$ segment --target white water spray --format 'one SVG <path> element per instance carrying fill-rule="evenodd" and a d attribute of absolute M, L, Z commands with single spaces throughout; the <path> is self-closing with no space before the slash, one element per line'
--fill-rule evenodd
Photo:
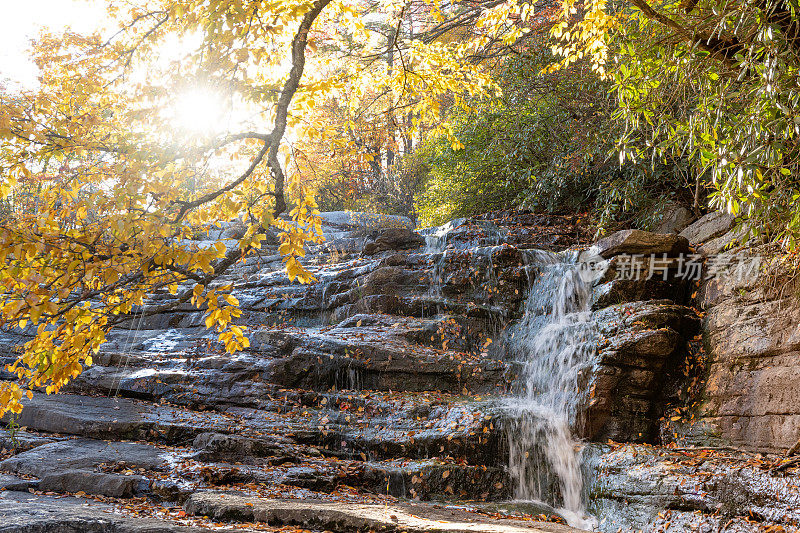
<path fill-rule="evenodd" d="M 580 422 L 581 407 L 587 399 L 587 384 L 589 372 L 595 362 L 596 354 L 595 344 L 596 330 L 589 311 L 590 288 L 573 257 L 538 252 L 534 259 L 539 271 L 530 289 L 523 318 L 510 330 L 507 339 L 510 352 L 520 369 L 518 394 L 508 401 L 510 420 L 508 434 L 510 453 L 509 471 L 515 483 L 516 499 L 544 501 L 557 507 L 572 526 L 591 528 L 597 523 L 587 515 L 583 499 L 583 484 L 579 453 L 580 443 L 573 435 L 573 430 Z"/>

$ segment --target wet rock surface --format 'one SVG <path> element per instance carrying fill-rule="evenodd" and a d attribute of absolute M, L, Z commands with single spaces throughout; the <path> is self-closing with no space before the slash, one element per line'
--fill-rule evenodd
<path fill-rule="evenodd" d="M 678 360 L 685 358 L 686 343 L 699 329 L 699 321 L 690 309 L 667 300 L 653 300 L 642 302 L 633 302 L 611 306 L 596 313 L 601 337 L 599 343 L 599 364 L 592 386 L 592 398 L 587 409 L 585 436 L 591 440 L 602 441 L 609 439 L 626 442 L 656 442 L 660 429 L 659 418 L 664 415 L 668 392 L 666 388 L 670 370 L 678 366 Z"/>
<path fill-rule="evenodd" d="M 337 531 L 378 530 L 526 531 L 566 531 L 570 528 L 545 523 L 539 529 L 522 513 L 515 524 L 490 515 L 436 510 L 421 501 L 505 500 L 511 496 L 494 398 L 506 390 L 514 375 L 500 353 L 489 353 L 490 342 L 519 312 L 531 271 L 525 250 L 543 236 L 516 222 L 463 221 L 451 232 L 441 231 L 434 246 L 402 219 L 335 213 L 323 215 L 328 242 L 309 250 L 308 262 L 320 281 L 305 287 L 288 282 L 275 247 L 237 267 L 221 281 L 231 283 L 245 313 L 241 322 L 250 328 L 251 349 L 228 356 L 203 325 L 203 313 L 182 304 L 168 313 L 133 318 L 111 333 L 93 365 L 57 396 L 35 394 L 15 423 L 24 428 L 0 461 L 6 495 L 7 531 L 133 531 L 132 513 L 153 518 L 167 513 L 171 520 L 154 523 L 152 531 L 171 531 L 193 515 L 205 490 L 223 488 L 247 497 L 294 502 L 280 518 L 252 517 L 259 528 L 292 527 Z M 369 512 L 350 514 L 345 522 L 328 519 L 336 505 L 399 505 L 398 498 L 418 501 L 413 517 L 408 508 L 397 508 L 398 522 Z M 57 505 L 43 494 L 78 494 L 79 499 L 64 499 L 62 525 L 52 521 L 47 511 Z M 236 238 L 237 226 L 228 224 L 211 237 Z M 40 507 L 42 518 L 22 519 L 26 505 Z M 570 220 L 540 219 L 542 225 L 575 227 Z M 169 301 L 170 294 L 154 294 L 151 305 Z M 437 522 L 420 522 L 416 515 L 428 512 Z M 95 525 L 95 515 L 111 515 L 105 525 Z M 131 513 L 128 502 L 141 502 L 141 511 Z M 553 244 L 565 237 L 555 234 L 544 237 Z M 12 334 L 4 338 L 11 346 L 21 338 Z M 22 491 L 35 490 L 28 501 Z"/>
<path fill-rule="evenodd" d="M 602 530 L 673 531 L 767 531 L 796 531 L 800 525 L 800 473 L 789 474 L 772 471 L 773 461 L 755 454 L 746 454 L 730 449 L 684 449 L 676 450 L 630 445 L 605 446 L 593 444 L 583 452 L 587 457 L 586 466 L 592 505 L 597 516 L 602 517 Z"/>
<path fill-rule="evenodd" d="M 43 445 L 18 454 L 0 462 L 0 470 L 39 478 L 38 489 L 45 491 L 62 492 L 79 492 L 121 498 L 128 498 L 148 492 L 149 482 L 145 476 L 136 475 L 134 471 L 152 471 L 163 470 L 166 459 L 163 451 L 153 446 L 129 442 L 109 442 L 86 439 L 74 439 Z"/>
<path fill-rule="evenodd" d="M 275 242 L 225 276 L 241 305 L 251 347 L 229 356 L 203 326 L 204 313 L 183 304 L 164 314 L 134 317 L 112 332 L 91 366 L 58 395 L 35 394 L 15 423 L 26 429 L 0 435 L 0 531 L 194 531 L 197 527 L 220 528 L 218 521 L 265 531 L 283 527 L 336 531 L 575 531 L 559 523 L 559 511 L 542 504 L 490 512 L 485 506 L 513 499 L 502 399 L 513 392 L 517 368 L 508 355 L 504 333 L 521 318 L 528 289 L 536 278 L 541 254 L 590 244 L 576 218 L 507 213 L 460 221 L 416 233 L 407 219 L 331 212 L 322 218 L 328 241 L 310 249 L 306 262 L 319 280 L 305 287 L 288 282 Z M 611 236 L 598 248 L 609 263 L 593 284 L 592 318 L 597 323 L 599 363 L 584 380 L 593 389 L 583 424 L 575 430 L 587 440 L 659 443 L 664 431 L 663 422 L 687 343 L 698 331 L 698 318 L 687 306 L 689 289 L 676 278 L 677 263 L 659 280 L 620 280 L 622 255 L 658 253 L 672 257 L 688 248 L 685 239 L 676 235 L 630 232 Z M 590 494 L 612 515 L 621 509 L 627 493 L 612 483 L 628 484 L 630 472 L 609 462 L 587 475 L 612 480 L 610 486 L 591 484 Z M 671 508 L 654 481 L 641 490 L 653 496 L 641 516 Z M 25 339 L 19 332 L 4 332 L 1 341 L 9 348 Z M 172 295 L 156 293 L 148 305 L 164 304 Z M 219 228 L 221 238 L 235 238 L 236 226 Z M 15 356 L 10 349 L 2 354 L 6 362 Z M 604 448 L 596 455 L 616 457 Z"/>

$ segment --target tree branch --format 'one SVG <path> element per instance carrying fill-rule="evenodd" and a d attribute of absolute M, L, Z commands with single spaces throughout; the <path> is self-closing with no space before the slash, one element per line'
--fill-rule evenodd
<path fill-rule="evenodd" d="M 701 49 L 710 53 L 712 57 L 721 61 L 730 66 L 734 65 L 734 58 L 736 54 L 742 50 L 741 44 L 735 36 L 729 39 L 721 39 L 711 35 L 697 32 L 683 26 L 674 20 L 659 12 L 654 9 L 644 0 L 631 0 L 631 3 L 639 9 L 646 17 L 659 23 L 664 26 L 673 30 L 677 33 L 685 40 Z"/>
<path fill-rule="evenodd" d="M 272 174 L 275 179 L 275 196 L 276 202 L 273 212 L 274 218 L 286 210 L 285 190 L 285 176 L 278 160 L 280 144 L 287 127 L 288 111 L 291 101 L 299 86 L 305 68 L 305 51 L 311 26 L 322 11 L 333 0 L 317 0 L 303 18 L 292 42 L 292 67 L 276 105 L 275 125 L 269 135 L 255 134 L 251 132 L 225 137 L 224 142 L 248 138 L 259 138 L 265 143 L 246 171 L 238 178 L 224 187 L 191 202 L 182 202 L 180 211 L 172 223 L 177 223 L 191 210 L 215 199 L 226 192 L 234 189 L 251 175 L 266 156 Z M 248 246 L 243 249 L 237 247 L 228 251 L 225 257 L 213 265 L 213 271 L 199 278 L 186 276 L 205 286 L 218 277 L 250 251 L 253 246 Z M 175 301 L 143 311 L 142 316 L 147 316 L 165 311 L 189 300 L 192 294 L 191 289 L 181 294 Z M 111 322 L 116 324 L 130 317 L 121 316 Z M 262 225 L 258 230 L 267 231 Z"/>

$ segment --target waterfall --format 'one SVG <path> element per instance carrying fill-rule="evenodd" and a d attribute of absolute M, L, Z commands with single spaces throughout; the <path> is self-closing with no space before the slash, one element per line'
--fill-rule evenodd
<path fill-rule="evenodd" d="M 483 258 L 488 258 L 488 267 L 486 274 L 490 282 L 495 276 L 491 256 L 507 233 L 488 221 L 472 221 L 467 232 L 467 238 L 457 239 L 455 243 L 450 241 L 450 236 L 454 231 L 465 228 L 467 220 L 462 218 L 453 220 L 437 227 L 423 229 L 419 232 L 426 239 L 423 254 L 430 256 L 432 261 L 431 280 L 428 291 L 428 296 L 436 302 L 437 314 L 441 311 L 441 307 L 443 278 L 448 260 L 452 259 L 452 253 L 456 250 L 473 250 L 471 261 Z"/>
<path fill-rule="evenodd" d="M 537 252 L 533 259 L 538 270 L 526 301 L 523 318 L 508 331 L 506 341 L 509 352 L 519 369 L 517 394 L 506 402 L 509 416 L 508 437 L 510 451 L 509 472 L 515 483 L 515 497 L 519 500 L 543 501 L 557 507 L 570 524 L 577 527 L 592 528 L 596 523 L 586 513 L 583 495 L 583 482 L 580 464 L 580 442 L 573 435 L 574 428 L 580 424 L 581 408 L 587 399 L 589 373 L 596 359 L 596 330 L 590 312 L 590 287 L 574 256 Z"/>

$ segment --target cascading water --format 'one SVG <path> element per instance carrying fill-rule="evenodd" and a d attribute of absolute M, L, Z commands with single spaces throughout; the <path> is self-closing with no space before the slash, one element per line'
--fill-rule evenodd
<path fill-rule="evenodd" d="M 595 341 L 596 331 L 589 309 L 590 291 L 574 255 L 569 256 L 537 252 L 532 261 L 536 263 L 538 274 L 532 284 L 527 298 L 524 316 L 508 333 L 506 339 L 509 351 L 519 368 L 517 395 L 507 401 L 509 421 L 508 436 L 510 452 L 509 471 L 515 483 L 515 496 L 518 500 L 547 502 L 558 508 L 570 524 L 577 527 L 593 528 L 596 523 L 586 512 L 583 500 L 583 482 L 580 465 L 579 442 L 573 435 L 573 429 L 580 423 L 581 409 L 587 398 L 588 374 L 596 359 Z"/>
<path fill-rule="evenodd" d="M 428 228 L 419 232 L 425 237 L 425 246 L 423 253 L 432 257 L 433 261 L 431 273 L 431 282 L 429 286 L 428 295 L 438 302 L 442 299 L 442 288 L 443 278 L 446 262 L 453 257 L 448 252 L 448 244 L 455 250 L 459 249 L 463 250 L 470 249 L 474 251 L 474 258 L 489 257 L 487 275 L 490 282 L 495 276 L 491 260 L 491 255 L 500 244 L 501 240 L 507 233 L 490 222 L 482 221 L 472 221 L 468 233 L 470 238 L 462 239 L 454 243 L 449 242 L 450 234 L 466 225 L 467 219 L 456 219 L 438 227 Z M 439 307 L 437 303 L 437 313 Z"/>

